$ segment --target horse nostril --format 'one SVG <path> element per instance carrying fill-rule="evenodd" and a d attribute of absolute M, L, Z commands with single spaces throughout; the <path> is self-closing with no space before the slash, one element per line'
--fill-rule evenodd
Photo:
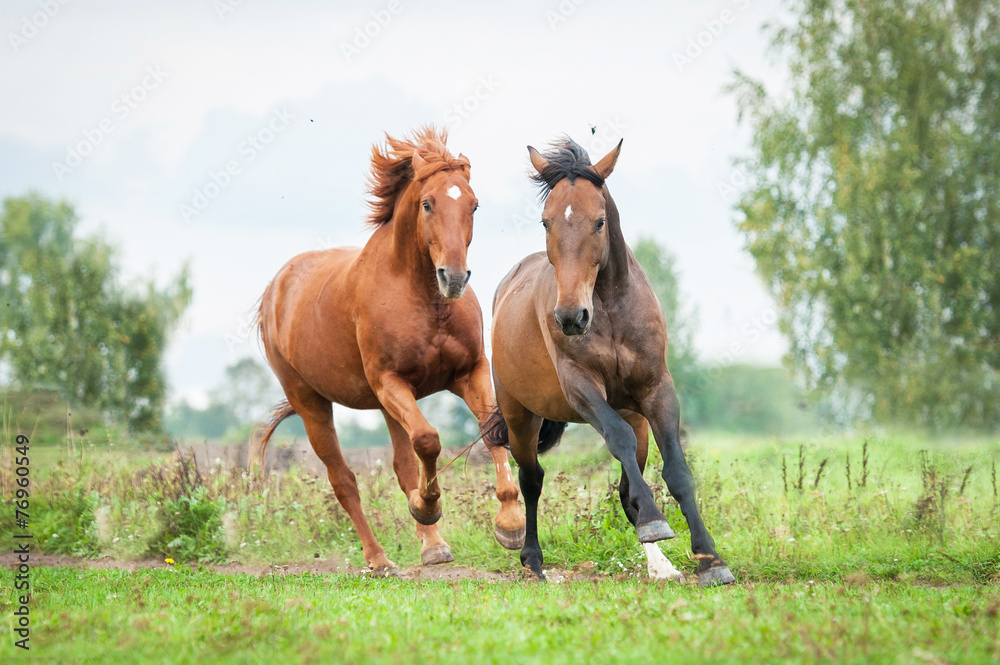
<path fill-rule="evenodd" d="M 589 310 L 585 308 L 581 310 L 581 311 L 577 319 L 578 324 L 581 329 L 585 328 L 589 321 Z"/>
<path fill-rule="evenodd" d="M 471 277 L 471 270 L 467 270 L 465 277 L 465 282 L 464 280 L 463 287 L 467 285 Z"/>
<path fill-rule="evenodd" d="M 447 271 L 443 268 L 437 268 L 437 277 L 439 282 L 443 285 L 447 285 L 448 283 L 447 275 Z"/>

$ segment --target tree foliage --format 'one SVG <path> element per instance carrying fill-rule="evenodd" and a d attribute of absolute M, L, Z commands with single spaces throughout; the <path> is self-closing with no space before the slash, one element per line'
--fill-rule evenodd
<path fill-rule="evenodd" d="M 697 323 L 696 314 L 682 304 L 675 257 L 664 247 L 651 238 L 640 238 L 632 247 L 633 253 L 645 272 L 664 311 L 668 329 L 669 340 L 668 351 L 668 367 L 678 389 L 683 396 L 686 388 L 692 385 L 697 371 L 697 358 L 694 350 L 692 338 Z"/>
<path fill-rule="evenodd" d="M 57 390 L 67 399 L 93 407 L 139 431 L 158 430 L 166 389 L 161 362 L 169 332 L 177 322 L 192 297 L 186 269 L 162 291 L 150 281 L 122 286 L 114 248 L 100 237 L 74 238 L 77 217 L 69 204 L 31 195 L 5 199 L 0 226 L 0 357 L 12 386 L 22 390 L 44 388 Z"/>
<path fill-rule="evenodd" d="M 789 91 L 781 96 L 768 95 L 761 84 L 737 72 L 735 85 L 741 120 L 752 129 L 752 154 L 741 162 L 749 183 L 738 204 L 746 245 L 783 310 L 783 330 L 790 336 L 790 361 L 814 388 L 863 390 L 874 416 L 882 420 L 981 426 L 1000 425 L 1000 81 L 1000 4 L 973 0 L 799 0 L 793 3 L 794 25 L 774 31 L 775 50 L 788 69 Z"/>

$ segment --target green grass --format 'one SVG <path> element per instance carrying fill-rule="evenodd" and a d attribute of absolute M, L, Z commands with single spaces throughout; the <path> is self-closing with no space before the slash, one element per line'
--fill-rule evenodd
<path fill-rule="evenodd" d="M 864 439 L 773 440 L 704 435 L 693 440 L 687 455 L 698 482 L 700 510 L 722 553 L 742 579 L 755 581 L 834 580 L 858 571 L 880 579 L 915 579 L 930 583 L 987 582 L 1000 576 L 1000 516 L 995 473 L 1000 461 L 1000 445 L 996 441 L 968 439 L 948 444 L 905 436 Z M 32 517 L 36 540 L 44 552 L 125 559 L 173 557 L 176 561 L 288 563 L 318 558 L 335 560 L 340 567 L 363 567 L 360 543 L 325 479 L 286 473 L 263 480 L 256 474 L 218 468 L 205 475 L 182 463 L 155 459 L 143 462 L 135 457 L 64 460 L 52 468 L 34 461 Z M 557 453 L 543 458 L 547 471 L 540 512 L 540 532 L 547 566 L 570 568 L 589 561 L 607 573 L 643 574 L 644 557 L 617 500 L 619 466 L 582 431 L 574 433 Z M 481 568 L 507 570 L 518 567 L 517 558 L 489 538 L 496 508 L 493 467 L 457 463 L 442 475 L 445 515 L 440 528 L 461 563 Z M 419 564 L 419 549 L 404 497 L 388 464 L 358 474 L 363 506 L 377 536 L 398 565 Z M 695 568 L 685 556 L 689 543 L 683 516 L 656 473 L 661 463 L 654 449 L 646 475 L 664 512 L 680 537 L 664 546 L 679 567 Z M 0 459 L 0 481 L 5 489 L 0 508 L 0 539 L 15 531 L 11 506 L 12 464 Z"/>
<path fill-rule="evenodd" d="M 58 568 L 37 570 L 32 655 L 58 662 L 92 659 L 96 662 L 245 663 L 306 662 L 387 663 L 465 662 L 508 663 L 689 662 L 694 654 L 701 663 L 782 660 L 786 662 L 987 662 L 1000 656 L 999 590 L 980 586 L 933 588 L 896 583 L 838 584 L 747 584 L 715 590 L 631 581 L 582 582 L 541 585 L 519 582 L 410 582 L 339 575 L 273 577 L 229 576 L 183 568 L 135 573 Z M 0 658 L 9 658 L 15 651 L 8 641 L 0 645 Z"/>
<path fill-rule="evenodd" d="M 63 568 L 34 571 L 33 653 L 61 662 L 123 650 L 116 662 L 417 662 L 571 662 L 698 661 L 987 662 L 1000 658 L 1000 513 L 995 474 L 1000 462 L 1000 443 L 988 437 L 941 441 L 910 434 L 782 440 L 718 435 L 694 436 L 687 455 L 698 482 L 701 512 L 739 582 L 734 587 L 713 590 L 646 582 L 644 556 L 617 500 L 618 464 L 583 430 L 576 430 L 556 453 L 543 458 L 547 473 L 539 519 L 546 568 L 583 571 L 592 580 L 553 584 L 377 580 L 346 574 L 251 577 L 178 567 L 136 572 Z M 179 562 L 276 564 L 326 559 L 347 570 L 363 567 L 359 541 L 325 480 L 289 473 L 268 478 L 220 469 L 201 476 L 182 463 L 132 456 L 123 460 L 63 460 L 33 485 L 32 514 L 35 537 L 43 552 L 128 559 L 172 557 Z M 492 538 L 493 469 L 458 463 L 442 475 L 445 514 L 440 529 L 461 565 L 518 576 L 518 554 L 501 549 Z M 419 564 L 419 550 L 404 498 L 388 465 L 358 474 L 363 505 L 379 541 L 401 567 Z M 660 461 L 654 451 L 645 475 L 679 538 L 661 544 L 678 569 L 694 572 L 686 524 L 657 474 Z M 7 488 L 0 509 L 0 537 L 8 542 L 15 528 Z M 0 484 L 9 489 L 11 464 L 0 459 Z M 9 641 L 0 644 L 0 663 L 13 651 Z"/>

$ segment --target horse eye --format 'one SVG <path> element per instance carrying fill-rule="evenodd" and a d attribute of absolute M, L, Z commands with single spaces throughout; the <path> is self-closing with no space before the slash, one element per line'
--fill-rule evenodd
<path fill-rule="evenodd" d="M 545 230 L 548 231 L 549 229 L 549 223 L 545 220 L 544 219 L 540 221 Z"/>
<path fill-rule="evenodd" d="M 480 207 L 478 202 L 477 202 L 473 210 L 473 212 L 476 212 L 479 208 Z"/>
<path fill-rule="evenodd" d="M 429 213 L 431 211 L 431 207 L 429 201 L 424 201 L 422 202 L 422 206 L 424 211 Z"/>
<path fill-rule="evenodd" d="M 605 223 L 605 218 L 604 220 L 603 218 L 598 220 L 596 226 L 596 230 L 599 231 L 604 227 Z"/>

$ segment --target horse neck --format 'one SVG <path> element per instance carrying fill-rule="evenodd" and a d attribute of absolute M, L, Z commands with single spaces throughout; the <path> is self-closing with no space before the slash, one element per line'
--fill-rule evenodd
<path fill-rule="evenodd" d="M 420 187 L 412 180 L 402 194 L 397 202 L 391 222 L 392 241 L 390 247 L 390 261 L 397 273 L 404 275 L 416 286 L 429 289 L 433 294 L 438 292 L 434 266 L 426 245 L 418 235 L 418 215 L 420 200 Z"/>
<path fill-rule="evenodd" d="M 604 296 L 612 294 L 621 295 L 621 289 L 627 285 L 630 272 L 629 267 L 629 258 L 631 253 L 626 243 L 621 229 L 619 213 L 616 205 L 606 185 L 603 189 L 606 202 L 606 222 L 608 230 L 609 244 L 609 256 L 607 264 L 599 272 L 595 288 L 600 295 Z"/>

